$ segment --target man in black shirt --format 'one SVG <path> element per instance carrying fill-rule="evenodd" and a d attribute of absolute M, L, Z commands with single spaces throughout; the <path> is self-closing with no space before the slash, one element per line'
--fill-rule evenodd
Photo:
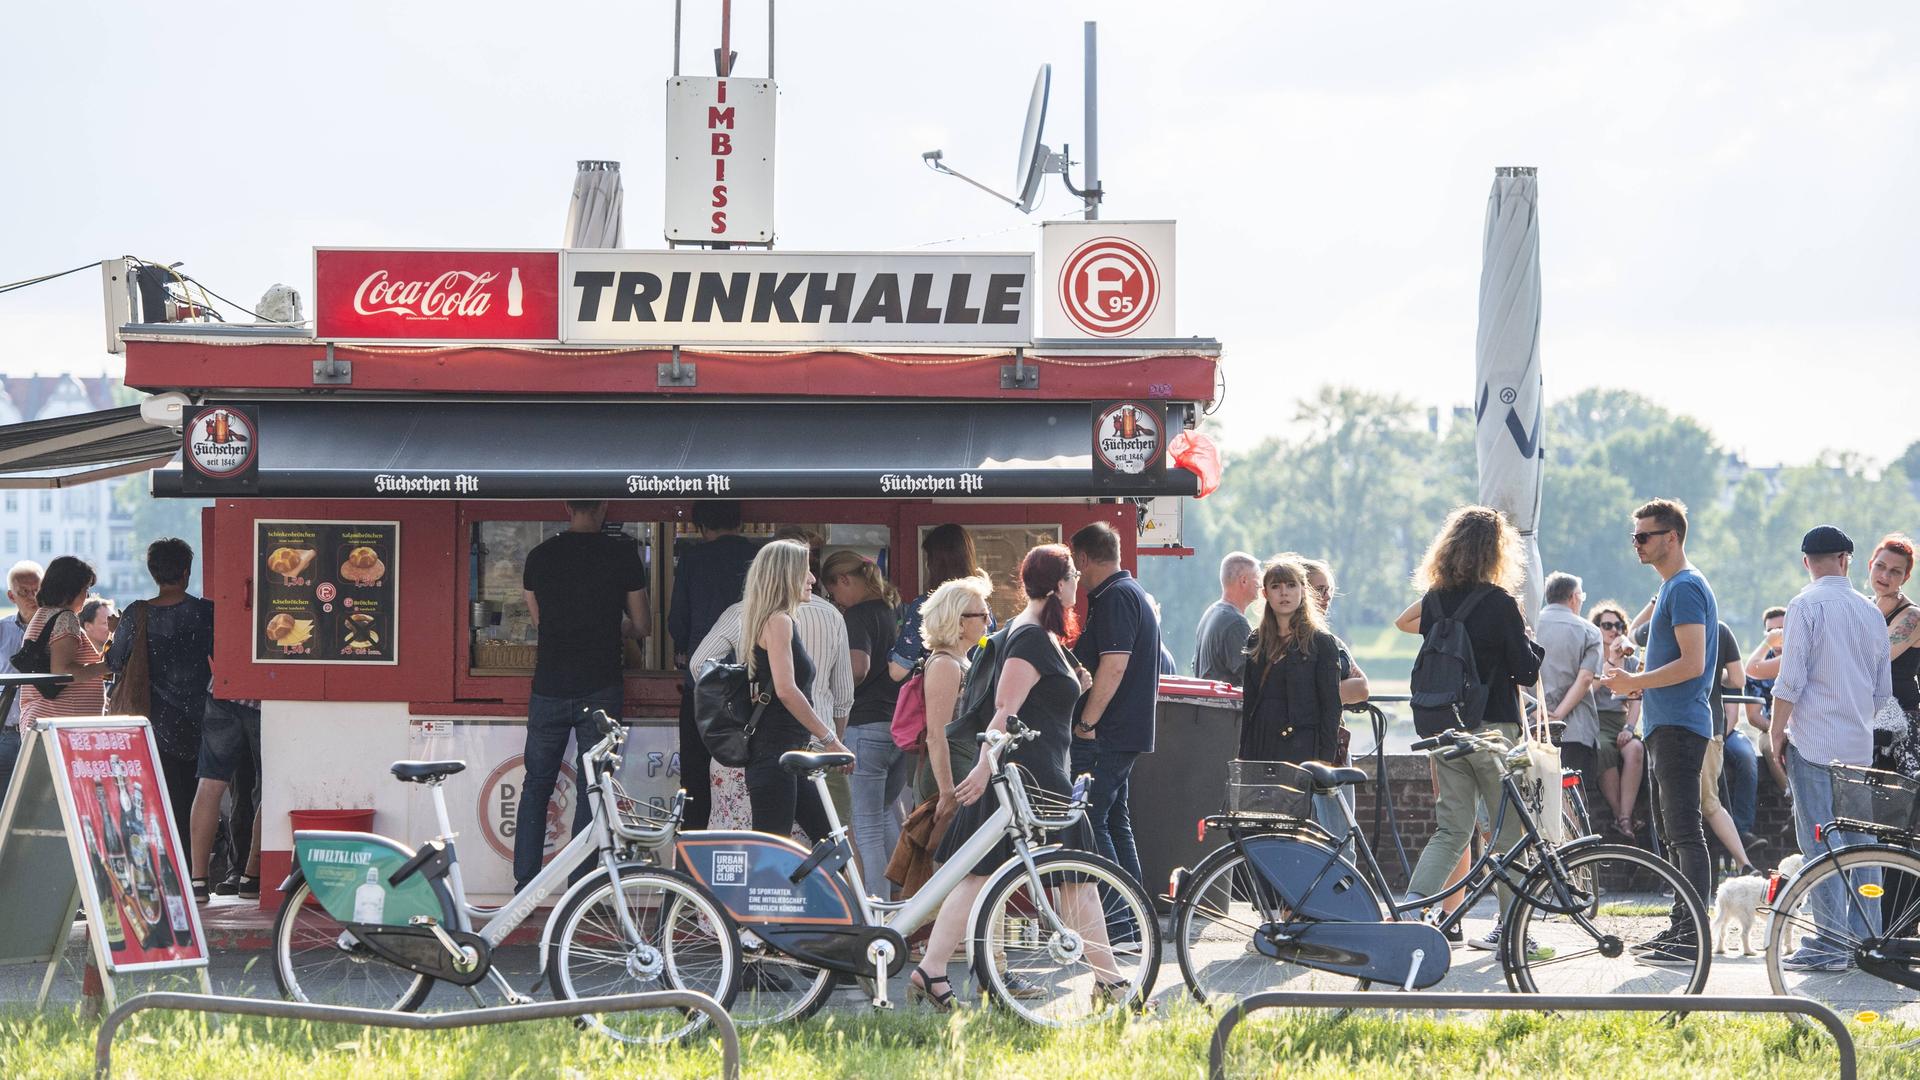
<path fill-rule="evenodd" d="M 679 715 L 680 741 L 679 763 L 681 786 L 685 791 L 684 828 L 697 830 L 708 828 L 711 812 L 710 756 L 694 724 L 692 689 L 695 673 L 688 668 L 688 655 L 706 639 L 722 612 L 742 599 L 747 571 L 760 545 L 741 534 L 741 504 L 728 500 L 712 500 L 695 503 L 691 517 L 702 539 L 677 557 L 667 630 L 672 637 L 676 666 L 684 671 Z"/>
<path fill-rule="evenodd" d="M 516 813 L 514 868 L 517 891 L 537 875 L 543 863 L 547 807 L 557 781 L 569 734 L 582 754 L 599 739 L 597 726 L 590 719 L 595 709 L 619 719 L 623 700 L 622 640 L 627 637 L 642 641 L 652 629 L 645 568 L 633 539 L 602 532 L 607 507 L 604 501 L 569 501 L 570 529 L 541 543 L 527 556 L 522 586 L 539 635 L 529 708 L 524 779 Z M 584 792 L 575 799 L 574 834 L 582 830 L 591 818 Z M 576 776 L 584 776 L 584 765 L 576 762 Z"/>
<path fill-rule="evenodd" d="M 1160 634 L 1158 619 L 1144 590 L 1120 564 L 1120 536 L 1111 526 L 1099 521 L 1076 532 L 1070 542 L 1073 562 L 1082 576 L 1089 620 L 1073 649 L 1078 664 L 1092 673 L 1092 686 L 1079 702 L 1072 753 L 1072 774 L 1091 773 L 1089 818 L 1099 850 L 1138 880 L 1142 874 L 1130 816 L 1130 775 L 1139 755 L 1153 751 L 1156 728 Z"/>

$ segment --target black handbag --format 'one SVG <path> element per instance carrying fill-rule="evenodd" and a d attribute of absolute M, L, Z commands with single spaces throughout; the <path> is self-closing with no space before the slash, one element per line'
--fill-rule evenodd
<path fill-rule="evenodd" d="M 714 760 L 724 766 L 744 767 L 750 758 L 749 744 L 764 711 L 773 698 L 749 677 L 745 665 L 734 661 L 731 651 L 723 657 L 711 658 L 702 664 L 695 678 L 693 693 L 694 722 L 699 735 Z"/>

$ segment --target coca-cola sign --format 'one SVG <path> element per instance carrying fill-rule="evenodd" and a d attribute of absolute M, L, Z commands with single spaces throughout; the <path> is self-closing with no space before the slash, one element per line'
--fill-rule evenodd
<path fill-rule="evenodd" d="M 559 339 L 559 252 L 548 250 L 393 250 L 324 248 L 315 250 L 316 335 L 323 339 L 403 339 L 421 341 L 496 341 L 549 342 Z"/>

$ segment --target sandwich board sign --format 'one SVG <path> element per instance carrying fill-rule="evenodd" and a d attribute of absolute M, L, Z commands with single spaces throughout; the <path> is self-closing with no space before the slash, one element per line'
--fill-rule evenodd
<path fill-rule="evenodd" d="M 38 1000 L 44 1005 L 71 931 L 76 907 L 84 913 L 92 952 L 111 1008 L 114 997 L 111 974 L 199 968 L 202 991 L 208 991 L 206 941 L 193 900 L 183 884 L 189 879 L 185 849 L 168 813 L 168 795 L 149 721 L 142 717 L 46 719 L 30 731 L 0 815 L 0 912 L 0 963 L 49 962 Z"/>

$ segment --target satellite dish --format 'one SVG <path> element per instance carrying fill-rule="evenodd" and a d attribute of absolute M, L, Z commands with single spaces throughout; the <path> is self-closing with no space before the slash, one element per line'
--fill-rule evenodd
<path fill-rule="evenodd" d="M 1051 64 L 1042 64 L 1038 71 L 1030 97 L 1017 167 L 1015 190 L 1017 194 L 1016 206 L 1023 213 L 1031 211 L 1038 196 L 1046 160 L 1051 152 L 1041 142 L 1049 95 Z"/>

